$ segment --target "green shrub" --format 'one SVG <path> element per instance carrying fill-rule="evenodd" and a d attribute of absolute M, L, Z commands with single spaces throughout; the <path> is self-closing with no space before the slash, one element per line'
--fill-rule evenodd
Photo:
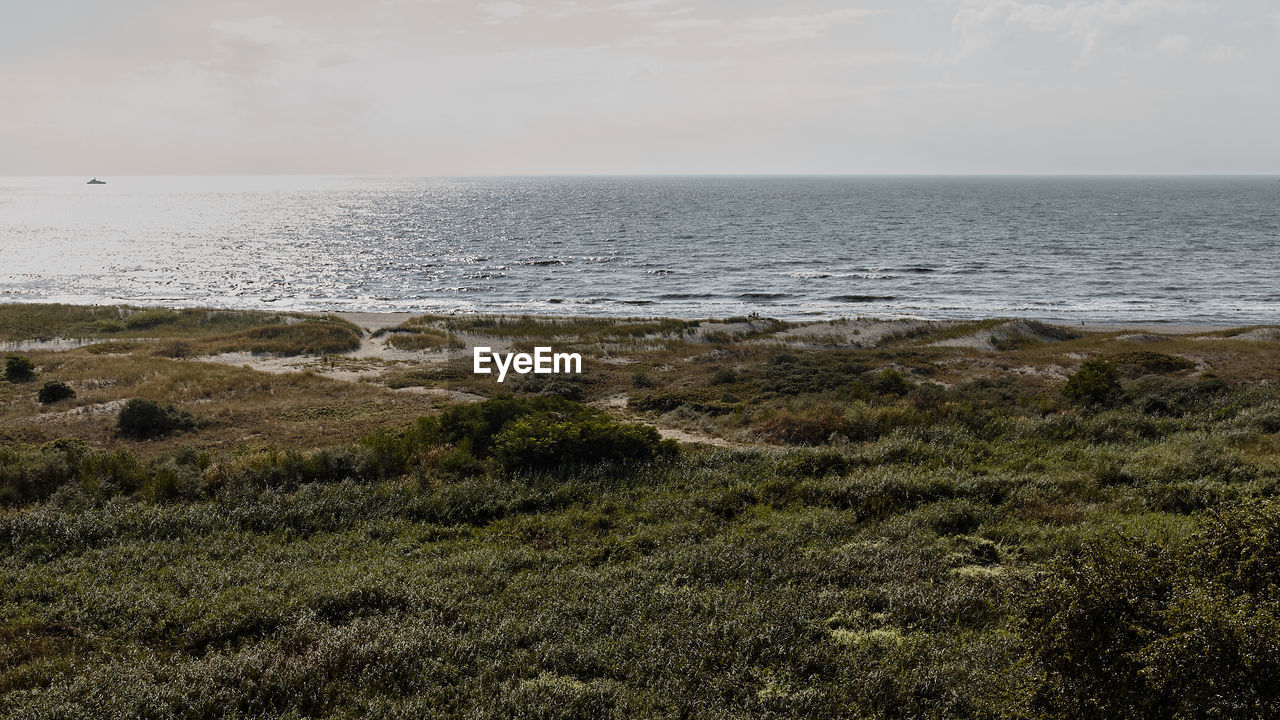
<path fill-rule="evenodd" d="M 974 532 L 991 514 L 988 507 L 968 500 L 954 499 L 931 504 L 917 511 L 923 525 L 939 535 L 960 535 Z"/>
<path fill-rule="evenodd" d="M 869 389 L 879 394 L 902 396 L 906 395 L 912 390 L 912 385 L 899 371 L 892 369 L 885 369 L 871 377 L 868 382 Z"/>
<path fill-rule="evenodd" d="M 1274 649 L 1280 633 L 1280 502 L 1270 500 L 1213 512 L 1187 543 L 1170 536 L 1143 538 L 1115 535 L 1090 542 L 1080 554 L 1062 560 L 1041 586 L 1028 611 L 1031 644 L 1043 668 L 1033 701 L 1042 716 L 1068 718 L 1204 718 L 1275 717 L 1280 711 L 1280 656 Z"/>
<path fill-rule="evenodd" d="M 716 385 L 732 384 L 738 380 L 738 374 L 731 368 L 719 368 L 713 375 L 709 384 Z"/>
<path fill-rule="evenodd" d="M 436 462 L 436 469 L 445 475 L 458 478 L 465 478 L 483 475 L 486 469 L 482 462 L 473 455 L 467 449 L 460 447 L 455 447 L 443 453 Z"/>
<path fill-rule="evenodd" d="M 798 356 L 787 353 L 776 355 L 768 364 L 752 371 L 747 379 L 756 391 L 752 394 L 766 399 L 777 396 L 783 397 L 828 392 L 840 393 L 850 398 L 862 398 L 867 392 L 861 379 L 870 369 L 858 358 L 846 352 L 821 352 Z"/>
<path fill-rule="evenodd" d="M 1093 359 L 1083 363 L 1079 369 L 1069 377 L 1063 389 L 1063 394 L 1073 402 L 1083 405 L 1107 405 L 1114 401 L 1120 393 L 1121 389 L 1117 373 L 1114 366 L 1110 362 L 1100 359 Z"/>
<path fill-rule="evenodd" d="M 45 446 L 37 452 L 24 452 L 0 446 L 0 505 L 15 505 L 45 499 L 75 476 L 74 460 L 58 448 Z"/>
<path fill-rule="evenodd" d="M 765 422 L 761 429 L 764 436 L 772 441 L 796 445 L 818 445 L 826 443 L 833 435 L 842 430 L 844 425 L 840 416 L 833 412 L 821 412 L 813 414 L 800 414 L 786 410 L 782 410 Z"/>
<path fill-rule="evenodd" d="M 919 427 L 928 424 L 935 416 L 910 406 L 897 405 L 872 406 L 865 403 L 858 402 L 848 406 L 838 431 L 850 440 L 873 440 L 890 433 L 897 428 Z"/>
<path fill-rule="evenodd" d="M 541 414 L 524 417 L 512 422 L 494 439 L 493 456 L 501 467 L 508 470 L 535 470 L 588 464 L 644 462 L 676 454 L 676 444 L 672 441 L 663 441 L 654 427 L 635 424 L 621 424 L 600 416 L 566 419 Z"/>
<path fill-rule="evenodd" d="M 514 392 L 530 395 L 553 395 L 576 401 L 581 400 L 583 395 L 583 381 L 580 377 L 552 375 L 540 375 L 530 374 L 518 378 L 512 383 L 511 388 Z"/>
<path fill-rule="evenodd" d="M 121 435 L 136 439 L 146 439 L 163 436 L 174 432 L 192 430 L 197 424 L 194 418 L 187 412 L 171 405 L 162 405 L 149 400 L 136 398 L 130 400 L 122 407 L 117 416 L 116 429 Z"/>
<path fill-rule="evenodd" d="M 439 438 L 442 442 L 464 447 L 478 457 L 487 457 L 495 436 L 509 423 L 519 418 L 530 414 L 555 412 L 573 414 L 581 411 L 581 406 L 556 396 L 540 396 L 531 398 L 500 397 L 469 405 L 458 405 L 445 410 L 439 417 Z"/>
<path fill-rule="evenodd" d="M 1145 677 L 1139 655 L 1152 630 L 1165 631 L 1159 615 L 1172 590 L 1171 580 L 1177 564 L 1161 544 L 1118 535 L 1087 545 L 1081 555 L 1064 560 L 1041 588 L 1030 608 L 1032 645 L 1045 672 L 1033 701 L 1046 716 L 1063 718 L 1168 717 L 1168 704 L 1154 695 Z"/>
<path fill-rule="evenodd" d="M 1159 374 L 1176 372 L 1195 368 L 1195 363 L 1187 358 L 1150 351 L 1132 351 L 1108 356 L 1106 360 L 1116 366 L 1126 366 L 1141 374 Z"/>
<path fill-rule="evenodd" d="M 51 404 L 63 400 L 76 397 L 75 391 L 67 384 L 59 381 L 51 381 L 45 383 L 42 388 L 38 391 L 37 396 L 38 401 L 42 404 Z"/>
<path fill-rule="evenodd" d="M 16 383 L 29 381 L 35 377 L 35 365 L 30 359 L 22 356 L 11 355 L 6 358 L 5 371 L 5 380 Z"/>
<path fill-rule="evenodd" d="M 682 408 L 713 415 L 724 415 L 732 412 L 738 407 L 736 398 L 725 388 L 701 387 L 679 388 L 636 393 L 628 399 L 628 407 L 639 411 L 669 412 Z"/>

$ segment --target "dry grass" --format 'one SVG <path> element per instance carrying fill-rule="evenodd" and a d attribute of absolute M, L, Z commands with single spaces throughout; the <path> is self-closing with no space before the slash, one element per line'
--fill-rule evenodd
<path fill-rule="evenodd" d="M 881 348 L 826 350 L 789 347 L 770 336 L 781 324 L 747 318 L 719 323 L 632 319 L 421 316 L 379 332 L 397 350 L 444 350 L 489 343 L 518 350 L 544 344 L 584 354 L 584 374 L 560 388 L 472 374 L 469 357 L 424 357 L 420 364 L 334 357 L 310 363 L 318 374 L 272 374 L 193 361 L 202 355 L 232 351 L 285 354 L 342 352 L 359 344 L 360 329 L 340 319 L 246 313 L 223 315 L 209 311 L 138 311 L 131 309 L 34 306 L 35 317 L 55 321 L 55 333 L 136 317 L 126 340 L 112 340 L 72 351 L 30 353 L 41 367 L 40 381 L 63 380 L 76 390 L 78 397 L 42 412 L 33 396 L 38 388 L 0 384 L 0 439 L 37 443 L 63 435 L 77 435 L 105 444 L 116 442 L 110 431 L 110 404 L 134 396 L 175 403 L 210 422 L 199 434 L 160 440 L 215 445 L 244 441 L 313 446 L 411 418 L 436 406 L 435 396 L 391 390 L 431 388 L 480 396 L 565 391 L 626 414 L 626 399 L 640 394 L 672 396 L 679 411 L 657 410 L 639 415 L 728 437 L 758 437 L 780 442 L 818 443 L 831 436 L 832 413 L 843 413 L 853 399 L 840 376 L 831 375 L 832 388 L 811 381 L 844 363 L 855 362 L 867 372 L 861 383 L 874 385 L 879 372 L 892 368 L 913 385 L 932 383 L 951 388 L 982 378 L 1005 378 L 1015 369 L 1041 405 L 1053 406 L 1061 378 L 1090 356 L 1155 360 L 1148 344 L 1120 339 L 1121 332 L 1088 333 L 1082 337 L 1005 349 L 931 346 L 933 342 L 993 329 L 1005 321 L 926 324 L 909 336 L 889 336 Z M 1160 344 L 1160 355 L 1196 363 L 1182 373 L 1213 372 L 1229 382 L 1280 381 L 1275 342 L 1235 339 L 1223 332 L 1195 337 L 1176 336 Z M 786 357 L 800 358 L 795 374 L 773 390 L 760 373 Z M 15 307 L 0 308 L 0 326 L 12 334 L 41 335 L 17 328 Z M 338 370 L 347 377 L 361 376 L 369 382 L 351 383 L 322 377 Z M 267 323 L 223 332 L 230 323 Z M 636 387 L 635 377 L 643 376 L 650 387 Z M 743 332 L 752 324 L 767 331 Z"/>
<path fill-rule="evenodd" d="M 166 358 L 237 351 L 259 354 L 301 355 L 345 352 L 359 348 L 362 333 L 358 327 L 338 317 L 201 309 L 146 309 L 131 307 L 97 307 L 34 304 L 30 305 L 0 305 L 0 339 L 14 341 L 65 338 L 129 338 L 155 341 L 154 352 Z M 98 345 L 98 353 L 131 352 L 139 348 L 140 344 L 114 341 Z"/>
<path fill-rule="evenodd" d="M 54 379 L 68 383 L 78 393 L 76 398 L 44 411 L 35 400 L 37 382 L 18 385 L 0 382 L 0 442 L 41 443 L 61 437 L 78 437 L 106 447 L 121 441 L 114 434 L 114 404 L 134 396 L 177 405 L 206 422 L 200 431 L 146 443 L 144 454 L 164 451 L 168 446 L 220 447 L 249 442 L 299 448 L 315 447 L 354 438 L 380 427 L 402 424 L 434 409 L 437 403 L 427 396 L 393 392 L 375 385 L 334 380 L 310 373 L 270 374 L 234 366 L 133 355 L 125 356 L 101 356 L 82 350 L 59 353 L 33 353 L 42 381 Z"/>
<path fill-rule="evenodd" d="M 414 351 L 434 351 L 464 348 L 466 344 L 455 335 L 447 331 L 429 327 L 415 327 L 402 329 L 398 328 L 387 331 L 387 345 L 401 350 Z"/>

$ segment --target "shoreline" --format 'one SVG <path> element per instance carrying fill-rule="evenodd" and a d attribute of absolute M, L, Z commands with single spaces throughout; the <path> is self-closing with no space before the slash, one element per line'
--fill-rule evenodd
<path fill-rule="evenodd" d="M 0 306 L 43 306 L 56 305 L 85 308 L 134 308 L 140 310 L 182 310 L 201 309 L 214 311 L 264 313 L 321 317 L 327 315 L 337 316 L 373 331 L 391 327 L 413 317 L 426 316 L 445 318 L 503 317 L 508 318 L 528 317 L 547 320 L 608 321 L 664 320 L 722 322 L 748 317 L 763 320 L 776 320 L 793 325 L 809 325 L 848 322 L 891 322 L 964 324 L 1000 320 L 1042 323 L 1091 333 L 1120 332 L 1158 332 L 1181 335 L 1197 332 L 1262 327 L 1280 327 L 1280 319 L 1270 322 L 1198 320 L 1175 316 L 1135 320 L 1118 320 L 1079 318 L 1065 319 L 1047 316 L 996 313 L 979 316 L 856 313 L 830 316 L 797 316 L 784 313 L 772 314 L 763 306 L 750 313 L 711 316 L 694 313 L 665 313 L 599 314 L 547 311 L 544 307 L 524 310 L 462 311 L 406 310 L 349 310 L 338 308 L 310 309 L 290 309 L 277 307 L 267 303 L 243 307 L 191 304 L 135 304 L 131 302 L 88 302 L 30 301 L 7 299 L 0 302 Z"/>
<path fill-rule="evenodd" d="M 829 319 L 797 320 L 781 320 L 791 325 L 802 326 L 856 322 L 884 323 L 963 324 L 1001 320 L 1011 322 L 1037 322 L 1092 333 L 1123 332 L 1146 332 L 1182 335 L 1208 331 L 1220 331 L 1260 327 L 1280 327 L 1280 322 L 1273 324 L 1246 323 L 1242 324 L 1192 322 L 1180 319 L 1140 322 L 1102 321 L 1073 324 L 1031 317 L 995 315 L 972 319 L 944 317 L 887 316 L 883 317 L 860 315 Z M 642 320 L 673 320 L 723 323 L 735 318 L 708 318 L 667 315 L 603 316 L 590 315 L 521 313 L 424 313 L 400 311 L 300 311 L 299 314 L 321 317 L 328 315 L 336 316 L 372 331 L 393 327 L 411 318 L 423 316 L 468 318 L 483 317 L 529 317 L 545 320 L 611 320 L 619 322 Z M 762 320 L 776 319 L 762 314 L 757 317 Z"/>

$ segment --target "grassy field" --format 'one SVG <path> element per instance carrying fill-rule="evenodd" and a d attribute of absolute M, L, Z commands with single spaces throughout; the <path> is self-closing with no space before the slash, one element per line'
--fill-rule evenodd
<path fill-rule="evenodd" d="M 72 350 L 15 350 L 32 368 L 0 383 L 0 716 L 19 718 L 457 718 L 1236 718 L 1280 715 L 1280 342 L 1272 328 L 1170 334 L 1072 331 L 1029 323 L 831 323 L 808 327 L 748 318 L 721 322 L 420 316 L 373 333 L 343 320 L 251 313 L 0 306 L 5 339 L 84 338 L 95 342 Z M 547 343 L 587 358 L 582 377 L 496 381 L 470 374 L 467 346 L 520 347 Z M 349 331 L 348 355 L 325 356 L 310 332 L 255 349 L 234 338 L 293 326 Z M 76 396 L 41 404 L 37 392 L 51 381 L 66 384 Z M 139 426 L 125 409 L 151 411 Z"/>

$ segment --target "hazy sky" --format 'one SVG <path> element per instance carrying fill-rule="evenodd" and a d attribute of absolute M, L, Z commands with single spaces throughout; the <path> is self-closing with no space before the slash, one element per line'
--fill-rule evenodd
<path fill-rule="evenodd" d="M 472 2 L 449 0 L 0 0 L 0 175 L 56 174 L 353 173 L 421 175 L 567 173 L 1280 173 L 1280 5 L 1273 0 L 893 0 L 782 2 L 771 0 L 503 0 Z"/>

